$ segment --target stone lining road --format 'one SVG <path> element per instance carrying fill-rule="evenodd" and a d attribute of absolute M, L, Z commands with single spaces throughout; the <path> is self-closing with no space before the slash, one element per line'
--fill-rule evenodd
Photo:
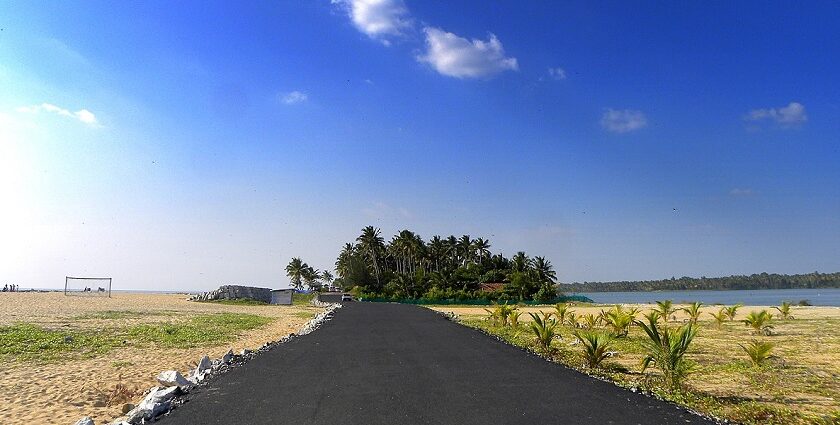
<path fill-rule="evenodd" d="M 189 395 L 186 403 L 161 420 L 163 425 L 252 424 L 568 424 L 708 424 L 712 422 L 670 404 L 631 392 L 546 361 L 473 330 L 453 323 L 427 309 L 409 305 L 362 303 L 345 303 L 332 320 L 313 333 L 292 340 L 215 379 L 208 386 Z"/>

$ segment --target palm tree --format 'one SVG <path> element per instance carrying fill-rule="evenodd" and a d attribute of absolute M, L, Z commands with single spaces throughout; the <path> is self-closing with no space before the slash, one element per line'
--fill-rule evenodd
<path fill-rule="evenodd" d="M 446 248 L 445 243 L 441 238 L 442 237 L 436 235 L 431 238 L 428 245 L 428 254 L 430 262 L 434 264 L 435 268 L 435 271 L 439 271 L 441 261 L 444 257 L 446 252 Z"/>
<path fill-rule="evenodd" d="M 662 371 L 666 385 L 674 389 L 679 388 L 682 381 L 691 370 L 690 364 L 685 361 L 684 356 L 697 332 L 697 326 L 691 323 L 672 330 L 666 325 L 659 326 L 656 321 L 649 319 L 647 324 L 641 321 L 636 322 L 638 326 L 642 328 L 649 338 L 641 343 L 647 352 L 642 361 L 642 372 L 653 363 Z"/>
<path fill-rule="evenodd" d="M 485 259 L 489 258 L 490 254 L 489 248 L 491 247 L 490 242 L 482 238 L 478 238 L 473 241 L 473 248 L 478 257 L 480 264 L 483 264 Z"/>
<path fill-rule="evenodd" d="M 380 229 L 372 226 L 367 226 L 362 230 L 362 234 L 357 239 L 360 248 L 372 263 L 378 286 L 381 286 L 380 277 L 379 259 L 381 254 L 384 250 L 384 239 L 382 238 Z"/>
<path fill-rule="evenodd" d="M 694 302 L 687 307 L 681 309 L 689 315 L 689 320 L 693 323 L 697 323 L 701 312 L 700 311 L 702 304 L 701 302 Z"/>
<path fill-rule="evenodd" d="M 791 303 L 789 302 L 782 302 L 781 306 L 775 307 L 774 308 L 779 311 L 782 316 L 783 320 L 792 319 L 794 318 L 791 314 Z"/>
<path fill-rule="evenodd" d="M 603 332 L 590 330 L 588 331 L 575 331 L 574 334 L 584 348 L 584 358 L 586 359 L 587 365 L 590 369 L 598 367 L 603 360 L 608 357 L 608 349 L 612 341 L 612 336 Z"/>
<path fill-rule="evenodd" d="M 666 300 L 662 301 L 656 301 L 658 311 L 665 322 L 668 322 L 669 317 L 676 311 L 676 307 L 674 307 L 671 300 Z"/>
<path fill-rule="evenodd" d="M 524 273 L 530 270 L 532 262 L 530 258 L 523 251 L 519 251 L 511 258 L 510 263 L 510 267 L 512 272 L 517 272 Z"/>
<path fill-rule="evenodd" d="M 772 314 L 769 314 L 766 310 L 762 310 L 759 312 L 752 311 L 743 321 L 746 326 L 752 327 L 755 334 L 762 334 L 769 335 L 770 331 L 773 327 L 770 323 L 772 319 Z"/>
<path fill-rule="evenodd" d="M 556 273 L 550 261 L 546 260 L 544 257 L 536 256 L 533 261 L 533 269 L 538 282 L 541 284 L 553 284 L 556 280 Z"/>
<path fill-rule="evenodd" d="M 322 279 L 328 284 L 326 285 L 331 285 L 334 280 L 334 275 L 333 277 L 332 273 L 327 270 L 324 270 L 321 274 L 321 279 Z"/>
<path fill-rule="evenodd" d="M 556 334 L 555 329 L 558 323 L 548 317 L 541 317 L 538 315 L 533 313 L 529 313 L 533 320 L 530 323 L 530 327 L 533 333 L 535 334 L 538 345 L 547 353 L 551 350 L 551 344 Z"/>
<path fill-rule="evenodd" d="M 728 317 L 726 308 L 725 307 L 721 307 L 717 313 L 707 313 L 709 314 L 714 318 L 716 327 L 720 329 L 727 318 Z"/>
<path fill-rule="evenodd" d="M 299 257 L 294 257 L 288 264 L 285 269 L 288 276 L 293 287 L 298 290 L 303 289 L 302 280 L 307 271 L 308 267 Z"/>
<path fill-rule="evenodd" d="M 460 256 L 462 265 L 465 265 L 473 260 L 474 257 L 473 252 L 473 244 L 471 239 L 469 235 L 464 235 L 457 241 L 457 251 Z"/>
<path fill-rule="evenodd" d="M 747 345 L 738 344 L 748 355 L 753 365 L 759 367 L 771 356 L 771 353 L 774 346 L 772 343 L 755 340 L 753 340 Z"/>
<path fill-rule="evenodd" d="M 737 312 L 737 310 L 743 305 L 739 304 L 737 304 L 732 306 L 726 307 L 726 314 L 730 321 L 733 321 L 736 316 Z"/>
<path fill-rule="evenodd" d="M 320 286 L 321 286 L 319 281 L 320 277 L 320 272 L 316 269 L 309 266 L 304 263 L 305 268 L 302 277 L 304 282 L 309 288 L 313 290 L 320 291 Z"/>
<path fill-rule="evenodd" d="M 335 264 L 335 268 L 338 274 L 341 278 L 345 278 L 349 276 L 351 267 L 352 261 L 356 254 L 356 246 L 350 243 L 346 243 L 343 248 L 337 259 Z"/>

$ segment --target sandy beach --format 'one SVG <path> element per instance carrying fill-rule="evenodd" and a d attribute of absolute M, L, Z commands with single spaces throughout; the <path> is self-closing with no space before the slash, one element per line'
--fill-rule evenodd
<path fill-rule="evenodd" d="M 134 347 L 121 347 L 92 358 L 76 358 L 45 362 L 8 359 L 0 365 L 0 424 L 71 424 L 83 416 L 91 416 L 97 424 L 106 423 L 122 415 L 123 402 L 108 406 L 108 399 L 120 385 L 128 391 L 144 391 L 156 384 L 155 375 L 164 370 L 174 369 L 186 373 L 205 353 L 212 358 L 219 358 L 229 349 L 240 350 L 244 348 L 254 349 L 269 341 L 273 341 L 297 330 L 321 309 L 307 306 L 245 306 L 190 302 L 184 294 L 156 294 L 114 293 L 111 298 L 96 296 L 65 296 L 61 293 L 0 293 L 0 326 L 9 326 L 18 323 L 32 323 L 48 329 L 93 330 L 108 327 L 122 327 L 141 323 L 178 322 L 198 315 L 218 313 L 238 313 L 253 314 L 274 319 L 270 324 L 238 334 L 234 341 L 192 348 Z M 109 313 L 116 318 L 103 317 L 102 312 Z M 113 312 L 125 312 L 125 317 Z"/>

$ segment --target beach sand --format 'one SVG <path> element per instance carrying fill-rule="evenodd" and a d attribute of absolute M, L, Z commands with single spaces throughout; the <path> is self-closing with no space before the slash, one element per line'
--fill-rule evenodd
<path fill-rule="evenodd" d="M 0 293 L 0 327 L 18 323 L 34 323 L 50 329 L 86 329 L 107 326 L 119 326 L 150 322 L 186 320 L 195 315 L 226 312 L 255 314 L 277 319 L 268 325 L 240 334 L 235 341 L 214 346 L 184 349 L 139 347 L 118 348 L 92 359 L 78 359 L 43 363 L 11 360 L 0 365 L 0 424 L 72 424 L 83 416 L 91 416 L 98 425 L 122 416 L 123 401 L 111 406 L 103 405 L 118 384 L 138 393 L 131 402 L 136 403 L 143 397 L 140 393 L 157 384 L 155 378 L 160 371 L 175 369 L 185 374 L 205 354 L 216 359 L 232 348 L 236 352 L 244 348 L 255 349 L 269 341 L 274 341 L 300 329 L 303 324 L 323 309 L 306 306 L 237 306 L 187 301 L 188 295 L 169 294 L 114 293 L 111 298 L 99 296 L 65 296 L 61 293 Z M 126 318 L 98 319 L 95 314 L 115 311 L 132 312 Z"/>

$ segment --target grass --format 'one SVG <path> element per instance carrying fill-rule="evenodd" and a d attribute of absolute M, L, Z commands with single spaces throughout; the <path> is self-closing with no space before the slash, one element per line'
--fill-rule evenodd
<path fill-rule="evenodd" d="M 267 324 L 274 319 L 250 314 L 220 313 L 197 316 L 183 322 L 169 322 L 153 324 L 141 324 L 125 327 L 113 327 L 96 330 L 54 330 L 31 324 L 23 323 L 0 327 L 0 359 L 23 361 L 48 362 L 74 358 L 89 358 L 102 355 L 116 348 L 127 345 L 136 345 L 177 348 L 215 345 L 233 340 L 240 332 L 254 329 Z"/>
<path fill-rule="evenodd" d="M 317 295 L 314 293 L 304 294 L 298 293 L 294 293 L 292 297 L 293 305 L 302 306 L 306 306 L 310 305 L 311 300 Z"/>
<path fill-rule="evenodd" d="M 145 313 L 133 311 L 114 311 L 110 310 L 106 311 L 92 313 L 76 316 L 72 319 L 77 320 L 89 320 L 93 319 L 110 320 L 115 320 L 139 318 L 145 316 L 150 316 L 159 315 L 162 313 L 154 312 L 145 312 Z"/>
<path fill-rule="evenodd" d="M 627 336 L 610 341 L 609 350 L 618 352 L 618 356 L 604 358 L 599 368 L 593 368 L 585 355 L 585 346 L 574 338 L 575 328 L 566 322 L 555 329 L 562 338 L 555 339 L 552 352 L 546 353 L 528 330 L 528 323 L 519 329 L 495 325 L 482 313 L 469 314 L 447 305 L 445 310 L 455 312 L 461 316 L 463 324 L 498 336 L 510 343 L 530 350 L 550 360 L 611 381 L 623 387 L 633 387 L 696 410 L 738 423 L 751 424 L 840 424 L 840 357 L 833 354 L 840 351 L 840 319 L 835 316 L 803 318 L 797 313 L 796 318 L 775 322 L 775 335 L 764 338 L 774 344 L 773 355 L 760 367 L 756 367 L 740 345 L 752 338 L 751 329 L 742 322 L 749 312 L 737 311 L 737 319 L 720 323 L 707 313 L 719 311 L 719 306 L 707 306 L 697 322 L 700 330 L 685 355 L 695 368 L 678 389 L 669 388 L 663 381 L 661 372 L 654 370 L 643 373 L 640 363 L 647 353 L 643 342 L 649 339 L 637 325 L 632 326 Z M 568 308 L 575 311 L 579 319 L 592 310 L 581 305 Z M 675 330 L 689 316 L 684 312 L 677 312 L 677 323 L 668 323 Z M 596 324 L 595 332 L 610 331 L 606 324 Z"/>

